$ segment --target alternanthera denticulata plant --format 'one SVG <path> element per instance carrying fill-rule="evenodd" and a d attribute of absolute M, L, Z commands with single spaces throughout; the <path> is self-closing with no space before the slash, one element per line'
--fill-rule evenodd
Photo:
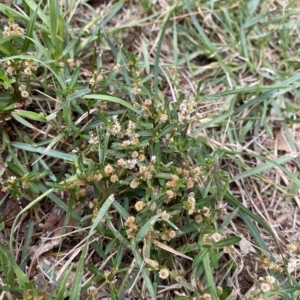
<path fill-rule="evenodd" d="M 73 165 L 70 174 L 76 174 L 76 179 L 64 184 L 52 186 L 61 190 L 73 190 L 79 200 L 88 193 L 84 189 L 88 186 L 92 187 L 95 196 L 88 203 L 92 212 L 91 221 L 98 221 L 97 229 L 100 234 L 110 236 L 109 231 L 118 232 L 114 241 L 114 247 L 119 247 L 120 243 L 128 248 L 124 253 L 132 252 L 140 268 L 148 271 L 143 274 L 150 285 L 150 278 L 157 280 L 171 280 L 179 283 L 192 292 L 196 290 L 175 267 L 177 254 L 192 265 L 192 259 L 189 255 L 190 251 L 195 253 L 204 248 L 213 255 L 217 267 L 223 249 L 228 253 L 234 251 L 233 244 L 240 239 L 219 233 L 218 219 L 223 213 L 222 192 L 212 181 L 212 177 L 220 185 L 226 186 L 227 174 L 215 168 L 216 161 L 221 159 L 220 154 L 210 152 L 203 138 L 194 138 L 188 135 L 190 128 L 197 120 L 197 99 L 182 99 L 175 103 L 170 103 L 167 95 L 157 99 L 151 92 L 151 78 L 145 75 L 141 69 L 142 65 L 128 60 L 126 70 L 130 77 L 134 75 L 134 83 L 130 88 L 134 93 L 131 102 L 132 108 L 109 108 L 110 104 L 105 107 L 96 99 L 90 117 L 92 122 L 86 126 L 84 140 L 72 150 Z M 96 220 L 104 205 L 110 197 L 113 208 L 107 211 L 101 220 Z M 187 237 L 193 246 L 184 250 L 180 248 Z M 118 275 L 118 269 L 114 268 L 111 272 Z"/>

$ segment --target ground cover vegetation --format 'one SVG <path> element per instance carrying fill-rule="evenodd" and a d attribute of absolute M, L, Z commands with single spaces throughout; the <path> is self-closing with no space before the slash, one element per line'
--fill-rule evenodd
<path fill-rule="evenodd" d="M 299 295 L 299 162 L 298 154 L 299 94 L 299 4 L 295 1 L 167 1 L 157 1 L 17 0 L 0 3 L 0 126 L 1 130 L 0 255 L 0 299 L 206 299 L 297 299 Z"/>

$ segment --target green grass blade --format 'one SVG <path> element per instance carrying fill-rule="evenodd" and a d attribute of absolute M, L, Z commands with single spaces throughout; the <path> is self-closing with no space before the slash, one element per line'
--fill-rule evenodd
<path fill-rule="evenodd" d="M 272 160 L 270 159 L 260 157 L 263 159 L 268 160 L 268 162 L 253 168 L 242 173 L 238 175 L 231 179 L 231 183 L 232 182 L 258 174 L 262 173 L 262 172 L 272 168 L 276 166 L 280 166 L 280 164 L 282 164 L 292 160 L 295 159 L 295 155 L 291 154 L 288 154 Z"/>
<path fill-rule="evenodd" d="M 149 276 L 147 270 L 147 269 L 144 264 L 143 260 L 140 254 L 135 247 L 135 245 L 132 245 L 131 248 L 133 254 L 138 264 L 141 269 L 141 272 L 146 286 L 151 297 L 151 299 L 155 300 L 157 299 L 154 287 L 153 286 L 152 281 Z"/>
<path fill-rule="evenodd" d="M 89 237 L 92 236 L 92 235 L 94 231 L 98 225 L 99 223 L 107 212 L 114 201 L 115 201 L 112 196 L 109 196 L 103 204 L 100 210 L 99 211 L 97 216 L 93 223 L 93 224 L 90 229 L 89 233 Z"/>
<path fill-rule="evenodd" d="M 162 45 L 165 35 L 165 34 L 169 21 L 172 12 L 170 12 L 168 17 L 165 21 L 161 31 L 160 36 L 157 47 L 154 65 L 154 89 L 155 99 L 158 99 L 158 84 L 159 80 L 160 56 Z"/>
<path fill-rule="evenodd" d="M 33 236 L 34 225 L 34 221 L 30 221 L 28 228 L 26 232 L 26 237 L 24 243 L 22 247 L 21 263 L 20 267 L 23 272 L 25 272 L 26 271 L 27 261 L 29 258 L 30 248 Z"/>
<path fill-rule="evenodd" d="M 49 156 L 56 158 L 62 159 L 68 161 L 73 161 L 73 157 L 71 154 L 65 153 L 55 150 L 50 149 L 50 150 L 47 151 L 47 148 L 41 147 L 37 147 L 29 144 L 17 142 L 12 142 L 11 145 L 16 148 L 31 152 L 43 154 Z"/>
<path fill-rule="evenodd" d="M 124 100 L 121 99 L 113 96 L 97 94 L 92 94 L 90 95 L 86 95 L 82 98 L 89 99 L 91 99 L 104 100 L 115 103 L 117 103 L 128 108 L 134 112 L 138 114 L 142 113 L 132 105 Z"/>
<path fill-rule="evenodd" d="M 213 270 L 211 265 L 210 262 L 209 252 L 207 252 L 205 256 L 203 258 L 203 267 L 205 275 L 206 282 L 208 286 L 209 290 L 213 297 L 213 299 L 218 300 L 216 287 L 215 285 L 215 281 L 212 274 Z"/>
<path fill-rule="evenodd" d="M 62 280 L 58 291 L 54 299 L 57 300 L 64 300 L 66 295 L 66 289 L 67 291 L 66 285 L 68 281 L 70 274 L 71 276 L 72 266 L 70 266 L 70 267 L 65 273 Z"/>
<path fill-rule="evenodd" d="M 80 259 L 77 265 L 75 277 L 70 291 L 70 299 L 74 300 L 78 300 L 82 299 L 80 297 L 82 287 L 82 283 L 84 270 L 84 265 L 86 258 L 88 249 L 88 245 L 86 242 L 83 248 L 82 253 L 80 257 Z"/>
<path fill-rule="evenodd" d="M 39 9 L 39 4 L 34 11 L 33 15 L 31 16 L 27 31 L 25 36 L 26 36 L 22 49 L 22 53 L 26 53 L 27 52 L 30 45 L 31 40 L 26 37 L 32 37 L 36 21 L 37 14 Z"/>

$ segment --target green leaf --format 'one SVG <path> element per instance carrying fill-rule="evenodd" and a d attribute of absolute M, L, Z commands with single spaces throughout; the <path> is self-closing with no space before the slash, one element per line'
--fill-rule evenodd
<path fill-rule="evenodd" d="M 80 90 L 79 90 L 75 92 L 69 96 L 68 95 L 68 100 L 70 100 L 70 101 L 75 99 L 83 97 L 85 95 L 87 95 L 90 91 L 90 89 L 89 88 L 85 88 Z"/>
<path fill-rule="evenodd" d="M 266 160 L 270 160 L 268 162 L 260 165 L 256 167 L 250 169 L 238 175 L 231 179 L 231 183 L 232 182 L 245 178 L 249 177 L 256 174 L 261 174 L 262 172 L 275 167 L 282 164 L 292 160 L 295 159 L 295 155 L 293 154 L 288 154 L 284 156 L 282 156 L 280 157 L 272 160 L 267 158 L 263 158 Z"/>
<path fill-rule="evenodd" d="M 209 251 L 210 257 L 212 268 L 217 269 L 219 267 L 218 260 L 215 250 L 212 248 L 210 248 Z"/>
<path fill-rule="evenodd" d="M 82 287 L 83 274 L 84 270 L 84 264 L 86 259 L 88 247 L 88 245 L 86 242 L 83 248 L 82 253 L 80 257 L 80 259 L 77 265 L 75 277 L 70 291 L 70 299 L 75 300 L 80 300 L 80 296 Z"/>
<path fill-rule="evenodd" d="M 79 67 L 77 67 L 73 73 L 69 84 L 70 89 L 73 89 L 77 83 L 79 75 L 80 75 L 81 68 Z M 88 89 L 89 91 L 91 90 L 89 89 Z M 76 43 L 76 40 L 75 41 Z"/>
<path fill-rule="evenodd" d="M 37 121 L 44 122 L 46 121 L 46 118 L 44 114 L 42 113 L 36 113 L 31 111 L 21 110 L 15 110 L 15 111 L 11 113 L 25 118 L 26 118 Z"/>
<path fill-rule="evenodd" d="M 98 214 L 91 227 L 89 232 L 89 236 L 92 236 L 93 232 L 96 228 L 102 219 L 109 209 L 112 204 L 115 201 L 111 196 L 106 199 L 106 200 L 103 204 L 100 210 L 99 210 Z"/>
<path fill-rule="evenodd" d="M 118 294 L 116 289 L 114 285 L 115 284 L 109 284 L 110 294 L 111 299 L 114 300 L 118 300 L 119 298 L 118 299 Z"/>
<path fill-rule="evenodd" d="M 194 259 L 192 266 L 194 268 L 199 268 L 202 263 L 205 256 L 209 251 L 209 249 L 205 248 L 201 248 L 201 250 Z"/>
<path fill-rule="evenodd" d="M 126 101 L 116 97 L 107 95 L 96 94 L 92 94 L 90 95 L 86 95 L 82 98 L 89 99 L 105 100 L 107 101 L 117 103 L 128 108 L 139 115 L 142 113 L 132 105 L 127 102 Z"/>
<path fill-rule="evenodd" d="M 142 240 L 149 230 L 151 230 L 156 222 L 162 215 L 164 213 L 159 213 L 161 214 L 157 214 L 149 219 L 142 227 L 137 234 L 135 238 L 135 242 L 138 243 Z"/>
<path fill-rule="evenodd" d="M 217 247 L 222 247 L 238 244 L 241 240 L 241 238 L 237 236 L 232 236 L 215 243 L 214 246 Z"/>
<path fill-rule="evenodd" d="M 0 241 L 0 266 L 1 274 L 3 271 L 4 276 L 3 278 L 5 283 L 8 285 L 13 285 L 14 283 L 14 275 L 13 260 L 7 248 Z"/>
<path fill-rule="evenodd" d="M 31 40 L 28 38 L 26 37 L 32 37 L 36 21 L 37 14 L 40 6 L 40 4 L 39 4 L 34 11 L 33 15 L 30 18 L 30 20 L 27 31 L 25 36 L 26 36 L 25 40 L 23 44 L 22 51 L 22 53 L 26 53 L 28 51 L 30 44 Z"/>
<path fill-rule="evenodd" d="M 58 291 L 55 297 L 55 300 L 61 300 L 65 299 L 65 294 L 67 290 L 66 285 L 70 276 L 72 270 L 72 266 L 71 265 L 67 271 L 66 271 L 60 284 L 59 290 Z"/>
<path fill-rule="evenodd" d="M 207 252 L 205 256 L 203 258 L 203 267 L 207 284 L 211 293 L 213 297 L 213 299 L 217 300 L 217 289 L 216 287 L 214 278 L 212 273 L 213 271 L 212 267 L 210 263 L 211 262 L 209 252 Z"/>
<path fill-rule="evenodd" d="M 31 152 L 39 153 L 42 154 L 56 158 L 64 159 L 65 160 L 73 162 L 73 156 L 70 154 L 65 153 L 55 150 L 49 149 L 51 150 L 47 150 L 47 148 L 41 147 L 37 147 L 29 144 L 17 142 L 12 142 L 11 145 L 16 148 Z"/>
<path fill-rule="evenodd" d="M 160 62 L 159 64 L 160 59 L 160 55 L 163 42 L 168 23 L 173 11 L 171 11 L 168 16 L 167 21 L 166 19 L 163 25 L 162 30 L 163 31 L 161 31 L 157 46 L 155 59 L 154 68 L 154 87 L 155 99 L 158 99 L 158 90 L 159 74 Z"/>
<path fill-rule="evenodd" d="M 163 128 L 159 135 L 159 139 L 160 138 L 171 132 L 177 125 L 178 124 L 175 123 L 167 125 L 165 128 Z"/>

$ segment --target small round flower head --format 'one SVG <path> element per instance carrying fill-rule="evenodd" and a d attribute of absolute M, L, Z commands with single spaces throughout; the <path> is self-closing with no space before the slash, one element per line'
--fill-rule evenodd
<path fill-rule="evenodd" d="M 288 263 L 287 266 L 288 272 L 290 273 L 294 273 L 292 272 L 296 271 L 297 267 L 299 263 L 299 259 L 297 259 L 291 258 Z"/>
<path fill-rule="evenodd" d="M 128 124 L 128 129 L 131 129 L 132 130 L 136 128 L 136 123 L 130 120 Z"/>
<path fill-rule="evenodd" d="M 14 67 L 8 67 L 6 70 L 9 75 L 11 76 L 15 74 L 16 70 Z"/>
<path fill-rule="evenodd" d="M 101 173 L 96 173 L 94 176 L 94 180 L 96 181 L 100 181 L 103 177 Z"/>
<path fill-rule="evenodd" d="M 21 97 L 24 98 L 28 98 L 29 96 L 29 95 L 28 91 L 24 90 L 21 92 Z"/>
<path fill-rule="evenodd" d="M 149 167 L 142 166 L 141 168 L 140 166 L 140 170 L 139 173 L 141 178 L 145 180 L 148 180 L 152 178 L 152 173 L 154 170 L 153 166 L 147 166 Z"/>
<path fill-rule="evenodd" d="M 121 66 L 118 64 L 117 64 L 113 66 L 113 69 L 115 72 L 119 72 Z"/>
<path fill-rule="evenodd" d="M 161 217 L 163 221 L 164 220 L 165 221 L 170 219 L 170 214 L 165 211 L 164 211 Z"/>
<path fill-rule="evenodd" d="M 137 162 L 137 160 L 135 159 L 131 159 L 133 160 L 128 160 L 127 163 L 128 166 L 126 167 L 131 170 L 136 166 Z"/>
<path fill-rule="evenodd" d="M 16 176 L 10 176 L 7 180 L 8 183 L 13 184 L 15 181 L 16 180 Z"/>
<path fill-rule="evenodd" d="M 192 189 L 194 186 L 194 180 L 193 182 L 192 178 L 188 178 L 186 185 L 188 189 Z"/>
<path fill-rule="evenodd" d="M 139 135 L 138 134 L 134 134 L 132 137 L 131 145 L 132 144 L 133 145 L 137 145 L 139 142 Z"/>
<path fill-rule="evenodd" d="M 139 162 L 140 161 L 144 161 L 145 159 L 145 155 L 144 154 L 140 154 L 138 157 Z"/>
<path fill-rule="evenodd" d="M 207 207 L 203 207 L 202 210 L 202 214 L 206 217 L 210 217 L 211 213 L 209 208 Z"/>
<path fill-rule="evenodd" d="M 165 123 L 168 119 L 168 115 L 164 113 L 161 113 L 159 116 L 159 121 L 160 125 L 161 123 Z"/>
<path fill-rule="evenodd" d="M 110 180 L 113 184 L 114 183 L 118 181 L 118 176 L 114 174 L 112 176 L 111 174 Z"/>
<path fill-rule="evenodd" d="M 21 184 L 23 189 L 27 189 L 29 185 L 28 186 L 28 181 L 22 181 Z"/>
<path fill-rule="evenodd" d="M 133 153 L 131 155 L 132 158 L 136 159 L 138 157 L 139 153 L 137 151 L 133 151 Z"/>
<path fill-rule="evenodd" d="M 196 216 L 194 217 L 196 222 L 198 223 L 202 223 L 203 222 L 203 218 L 201 214 L 196 214 L 198 215 L 194 215 Z"/>
<path fill-rule="evenodd" d="M 95 77 L 91 77 L 89 80 L 89 84 L 91 85 L 95 85 L 96 82 L 94 78 Z"/>
<path fill-rule="evenodd" d="M 22 91 L 20 92 L 25 91 L 26 91 L 27 87 L 26 89 L 26 85 L 20 85 L 19 87 L 19 91 Z"/>
<path fill-rule="evenodd" d="M 276 283 L 275 282 L 275 278 L 273 276 L 267 275 L 265 279 L 267 283 L 272 284 Z"/>
<path fill-rule="evenodd" d="M 120 133 L 121 129 L 121 126 L 117 118 L 119 116 L 114 115 L 116 116 L 113 116 L 113 125 L 108 129 L 109 130 L 107 131 L 113 135 L 118 135 L 116 134 Z"/>
<path fill-rule="evenodd" d="M 157 261 L 146 258 L 145 257 L 145 262 L 152 267 L 152 268 L 157 270 L 159 267 L 159 263 Z"/>
<path fill-rule="evenodd" d="M 108 164 L 104 167 L 104 171 L 106 175 L 108 175 L 112 174 L 114 170 L 112 166 L 109 164 Z"/>
<path fill-rule="evenodd" d="M 135 237 L 136 233 L 136 230 L 131 228 L 129 228 L 126 232 L 128 238 L 130 238 L 130 239 Z"/>
<path fill-rule="evenodd" d="M 103 177 L 101 173 L 94 173 L 96 174 L 91 174 L 87 177 L 87 181 L 91 182 L 95 182 L 100 181 Z"/>
<path fill-rule="evenodd" d="M 37 66 L 35 61 L 28 59 L 26 59 L 24 65 L 31 71 L 35 71 L 37 70 Z"/>
<path fill-rule="evenodd" d="M 122 158 L 123 159 L 119 159 L 117 162 L 117 167 L 126 168 L 127 166 L 127 162 Z"/>
<path fill-rule="evenodd" d="M 23 29 L 17 24 L 13 22 L 9 22 L 9 24 L 8 26 L 4 26 L 3 36 L 18 35 L 20 35 L 24 34 L 24 29 Z"/>
<path fill-rule="evenodd" d="M 269 283 L 263 282 L 260 284 L 260 289 L 264 292 L 270 291 L 271 289 L 271 285 Z"/>
<path fill-rule="evenodd" d="M 139 95 L 141 91 L 141 89 L 139 87 L 135 86 L 131 89 L 131 92 L 136 95 Z"/>
<path fill-rule="evenodd" d="M 134 224 L 135 220 L 135 217 L 131 216 L 127 218 L 124 224 L 126 227 L 132 228 L 136 228 L 136 225 Z"/>
<path fill-rule="evenodd" d="M 98 208 L 94 208 L 93 212 L 92 213 L 93 217 L 92 218 L 94 221 L 98 215 L 99 211 L 98 212 Z"/>
<path fill-rule="evenodd" d="M 204 300 L 212 300 L 212 296 L 210 294 L 206 293 L 204 294 L 200 297 Z"/>
<path fill-rule="evenodd" d="M 32 72 L 31 69 L 27 67 L 27 68 L 24 69 L 24 72 L 25 74 L 30 76 L 31 74 L 32 76 Z"/>
<path fill-rule="evenodd" d="M 156 204 L 154 201 L 150 206 L 150 210 L 153 211 L 156 209 Z"/>
<path fill-rule="evenodd" d="M 176 232 L 174 230 L 170 230 L 169 233 L 169 235 L 170 239 L 174 238 L 176 236 Z"/>
<path fill-rule="evenodd" d="M 169 200 L 170 200 L 176 195 L 174 191 L 172 190 L 167 190 L 166 192 L 168 199 Z"/>
<path fill-rule="evenodd" d="M 169 270 L 166 268 L 162 268 L 159 272 L 159 277 L 163 279 L 165 279 L 169 277 Z"/>
<path fill-rule="evenodd" d="M 90 130 L 89 135 L 90 135 L 89 144 L 95 145 L 93 144 L 98 144 L 98 137 L 94 135 L 95 134 L 91 131 Z"/>
<path fill-rule="evenodd" d="M 291 252 L 296 252 L 298 249 L 298 245 L 294 243 L 290 243 L 286 245 L 287 249 Z"/>
<path fill-rule="evenodd" d="M 134 179 L 134 180 L 131 181 L 130 186 L 133 190 L 134 189 L 138 187 L 140 183 L 139 181 Z"/>
<path fill-rule="evenodd" d="M 211 235 L 211 239 L 215 242 L 217 242 L 221 240 L 223 238 L 221 234 L 217 232 L 215 232 L 215 233 Z"/>
<path fill-rule="evenodd" d="M 75 62 L 73 58 L 69 58 L 68 60 L 67 58 L 67 64 L 70 66 L 68 67 L 74 68 L 76 66 Z"/>
<path fill-rule="evenodd" d="M 129 147 L 131 145 L 131 141 L 129 140 L 125 140 L 122 142 L 122 146 L 125 148 Z"/>
<path fill-rule="evenodd" d="M 195 212 L 195 205 L 196 201 L 194 197 L 194 193 L 189 193 L 188 198 L 188 200 L 186 202 L 186 209 L 188 210 L 188 214 L 191 215 Z"/>
<path fill-rule="evenodd" d="M 179 177 L 177 175 L 173 174 L 171 176 L 172 181 L 177 182 L 179 181 Z"/>
<path fill-rule="evenodd" d="M 100 108 L 100 110 L 102 113 L 107 111 L 107 102 L 102 100 L 100 100 L 99 99 L 98 104 Z"/>
<path fill-rule="evenodd" d="M 152 104 L 152 100 L 148 99 L 146 100 L 145 101 L 145 105 L 147 106 L 151 106 Z"/>
<path fill-rule="evenodd" d="M 161 235 L 161 239 L 164 241 L 169 241 L 176 236 L 176 234 L 174 230 L 169 230 L 165 229 Z"/>
<path fill-rule="evenodd" d="M 147 204 L 143 201 L 138 201 L 137 203 L 136 201 L 135 208 L 138 212 L 139 211 L 143 210 L 143 209 L 146 205 Z"/>
<path fill-rule="evenodd" d="M 206 233 L 208 234 L 204 234 L 203 237 L 203 243 L 206 245 L 211 245 L 212 244 L 211 239 L 211 233 Z"/>
<path fill-rule="evenodd" d="M 89 298 L 94 299 L 96 296 L 97 292 L 97 288 L 94 286 L 90 286 L 87 290 Z"/>

